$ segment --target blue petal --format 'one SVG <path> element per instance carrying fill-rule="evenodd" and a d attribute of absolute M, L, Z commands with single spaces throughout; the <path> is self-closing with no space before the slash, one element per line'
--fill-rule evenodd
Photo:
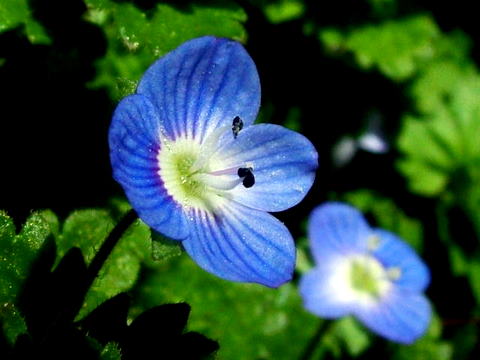
<path fill-rule="evenodd" d="M 315 172 L 318 166 L 318 155 L 310 141 L 300 134 L 277 125 L 267 124 L 259 124 L 247 128 L 241 131 L 235 140 L 230 132 L 224 138 L 229 139 L 221 145 L 214 156 L 221 158 L 221 162 L 226 168 L 242 166 L 250 164 L 254 167 L 255 185 L 249 189 L 239 185 L 229 193 L 234 200 L 246 206 L 265 211 L 281 211 L 289 208 L 301 201 L 312 186 L 315 176 Z"/>
<path fill-rule="evenodd" d="M 395 282 L 397 285 L 413 291 L 421 292 L 427 287 L 430 281 L 430 276 L 428 268 L 411 247 L 405 242 L 392 233 L 379 229 L 374 230 L 380 239 L 379 247 L 373 252 L 375 256 L 386 268 L 397 267 L 401 269 L 401 275 Z"/>
<path fill-rule="evenodd" d="M 369 236 L 373 234 L 371 229 L 360 212 L 353 207 L 345 204 L 333 202 L 328 202 L 314 209 L 310 216 L 308 228 L 308 232 L 312 253 L 317 263 L 320 263 L 334 254 L 349 254 L 358 252 L 362 253 L 367 250 L 367 244 Z"/>
<path fill-rule="evenodd" d="M 321 317 L 330 319 L 342 317 L 349 314 L 351 304 L 341 297 L 335 284 L 332 280 L 332 275 L 335 271 L 330 266 L 334 266 L 334 262 L 325 262 L 316 267 L 302 277 L 299 284 L 299 290 L 303 300 L 304 306 L 307 310 Z"/>
<path fill-rule="evenodd" d="M 260 84 L 257 71 L 254 63 L 243 47 L 237 42 L 225 39 L 208 36 L 191 40 L 183 44 L 154 63 L 145 73 L 138 86 L 137 93 L 146 95 L 151 100 L 163 123 L 167 134 L 173 139 L 180 137 L 196 138 L 202 140 L 213 129 L 225 125 L 231 125 L 233 119 L 237 116 L 241 117 L 245 125 L 249 125 L 255 120 L 260 103 Z"/>
<path fill-rule="evenodd" d="M 222 278 L 233 281 L 250 282 L 259 283 L 271 287 L 277 287 L 286 282 L 291 280 L 295 264 L 295 251 L 293 239 L 284 225 L 270 214 L 247 208 L 232 202 L 223 205 L 222 209 L 214 214 L 196 209 L 191 210 L 192 231 L 189 238 L 181 243 L 192 258 L 204 269 Z"/>
<path fill-rule="evenodd" d="M 420 294 L 393 289 L 381 302 L 371 307 L 366 307 L 358 308 L 355 314 L 361 322 L 373 331 L 382 336 L 390 340 L 406 344 L 410 344 L 425 333 L 430 322 L 431 314 L 431 308 L 429 302 L 424 296 Z"/>
<path fill-rule="evenodd" d="M 165 235 L 174 239 L 183 239 L 189 234 L 187 219 L 182 208 L 168 194 L 158 173 L 158 166 L 157 155 L 160 148 L 159 132 L 160 122 L 155 109 L 148 99 L 141 95 L 133 95 L 125 98 L 121 101 L 115 110 L 109 131 L 110 156 L 114 179 L 121 184 L 130 203 L 141 219 L 151 227 Z"/>

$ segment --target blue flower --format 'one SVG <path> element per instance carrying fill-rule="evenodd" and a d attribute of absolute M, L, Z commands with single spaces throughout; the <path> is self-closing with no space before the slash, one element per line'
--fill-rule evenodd
<path fill-rule="evenodd" d="M 204 269 L 222 278 L 235 281 L 260 283 L 274 288 L 291 279 L 295 261 L 295 251 L 293 239 L 285 226 L 268 212 L 282 211 L 293 206 L 302 200 L 312 185 L 317 167 L 317 154 L 311 143 L 303 136 L 278 125 L 268 124 L 252 125 L 257 115 L 260 103 L 260 83 L 255 64 L 242 46 L 235 41 L 207 36 L 188 41 L 153 64 L 142 77 L 135 94 L 124 98 L 115 110 L 109 132 L 110 154 L 114 177 L 122 186 L 129 200 L 141 219 L 154 229 L 168 237 L 179 240 L 192 258 Z"/>
<path fill-rule="evenodd" d="M 401 343 L 411 343 L 425 332 L 430 321 L 431 309 L 428 301 L 423 293 L 430 280 L 429 270 L 410 246 L 388 231 L 372 228 L 367 224 L 361 213 L 351 206 L 339 203 L 327 203 L 314 209 L 310 217 L 308 229 L 311 249 L 316 265 L 310 272 L 303 276 L 300 282 L 300 290 L 306 309 L 320 317 L 329 318 L 337 318 L 349 315 L 353 315 L 374 332 L 388 339 Z"/>

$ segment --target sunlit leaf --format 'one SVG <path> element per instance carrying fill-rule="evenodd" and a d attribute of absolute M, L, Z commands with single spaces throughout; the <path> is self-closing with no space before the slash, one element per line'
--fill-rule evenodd
<path fill-rule="evenodd" d="M 291 359 L 298 358 L 313 335 L 320 320 L 303 309 L 300 297 L 294 285 L 286 284 L 278 289 L 270 289 L 259 285 L 234 283 L 217 278 L 201 269 L 185 255 L 160 264 L 158 271 L 151 271 L 139 288 L 134 291 L 139 296 L 131 316 L 135 316 L 144 309 L 166 302 L 186 302 L 192 306 L 189 323 L 190 328 L 218 341 L 221 345 L 218 354 L 218 359 L 255 359 L 259 358 L 272 359 Z"/>
<path fill-rule="evenodd" d="M 172 257 L 178 256 L 182 254 L 182 249 L 179 241 L 169 239 L 156 232 L 152 231 L 152 254 L 153 260 L 158 261 L 163 261 L 168 259 Z"/>
<path fill-rule="evenodd" d="M 0 0 L 0 32 L 12 29 L 23 24 L 25 30 L 25 34 L 32 43 L 37 44 L 50 44 L 51 41 L 42 25 L 33 18 L 29 7 L 28 0 Z"/>
<path fill-rule="evenodd" d="M 442 36 L 439 28 L 431 16 L 427 15 L 416 15 L 400 19 L 390 20 L 378 24 L 359 27 L 347 32 L 332 28 L 322 29 L 319 34 L 319 38 L 327 50 L 335 54 L 351 53 L 360 67 L 364 69 L 376 69 L 386 76 L 397 81 L 405 80 L 428 65 L 432 60 L 438 57 L 449 57 L 456 58 L 464 56 L 469 46 L 464 36 L 454 33 L 450 36 Z"/>
<path fill-rule="evenodd" d="M 117 344 L 113 342 L 109 342 L 103 349 L 100 354 L 100 360 L 121 360 L 121 351 L 118 345 L 119 344 Z"/>
<path fill-rule="evenodd" d="M 246 15 L 242 8 L 230 1 L 216 2 L 217 1 L 202 2 L 178 7 L 166 4 L 156 4 L 148 13 L 131 3 L 121 2 L 114 2 L 110 0 L 86 0 L 88 7 L 86 18 L 102 27 L 108 42 L 107 55 L 97 63 L 98 75 L 90 86 L 97 87 L 106 87 L 113 99 L 118 99 L 134 91 L 137 82 L 148 67 L 159 57 L 172 50 L 187 40 L 204 35 L 212 35 L 231 38 L 242 41 L 246 40 L 246 33 L 242 24 L 246 19 Z"/>
<path fill-rule="evenodd" d="M 300 0 L 282 0 L 275 2 L 271 2 L 264 5 L 263 9 L 267 18 L 273 24 L 294 20 L 301 17 L 304 13 L 305 9 L 305 4 Z"/>
<path fill-rule="evenodd" d="M 331 336 L 334 336 L 337 340 L 344 344 L 349 355 L 355 357 L 359 355 L 367 349 L 371 342 L 371 341 L 364 328 L 352 317 L 346 317 L 337 321 L 332 329 L 332 333 Z"/>
<path fill-rule="evenodd" d="M 94 209 L 88 209 L 84 210 L 79 210 L 74 212 L 68 216 L 63 225 L 62 233 L 57 240 L 57 260 L 61 259 L 71 247 L 79 247 L 83 254 L 87 265 L 89 264 L 104 240 L 114 226 L 114 221 L 106 210 Z"/>
<path fill-rule="evenodd" d="M 398 163 L 398 168 L 407 177 L 411 190 L 416 193 L 427 196 L 435 196 L 447 190 L 467 192 L 466 197 L 471 197 L 469 187 L 478 182 L 480 175 L 480 143 L 474 134 L 478 134 L 480 130 L 480 104 L 478 100 L 480 93 L 480 76 L 470 67 L 462 68 L 458 65 L 441 63 L 433 65 L 421 76 L 413 87 L 413 92 L 419 108 L 422 112 L 421 116 L 406 116 L 403 120 L 403 125 L 398 140 L 398 146 L 404 156 Z"/>
<path fill-rule="evenodd" d="M 98 275 L 88 293 L 80 313 L 79 318 L 84 316 L 104 301 L 122 292 L 130 289 L 138 278 L 142 262 L 151 256 L 150 228 L 138 219 L 121 238 Z M 62 234 L 57 238 L 58 259 L 72 247 L 80 247 L 88 265 L 113 227 L 114 221 L 109 213 L 105 210 L 90 209 L 77 211 L 71 214 L 65 221 Z"/>
<path fill-rule="evenodd" d="M 17 236 L 13 221 L 4 213 L 0 211 L 0 323 L 2 323 L 5 334 L 8 340 L 13 343 L 16 337 L 20 334 L 26 331 L 25 324 L 15 304 L 16 297 L 28 275 L 30 268 L 44 245 L 47 239 L 52 232 L 49 222 L 55 223 L 56 219 L 52 212 L 36 212 L 31 215 L 23 226 Z M 44 214 L 50 221 L 45 220 Z"/>

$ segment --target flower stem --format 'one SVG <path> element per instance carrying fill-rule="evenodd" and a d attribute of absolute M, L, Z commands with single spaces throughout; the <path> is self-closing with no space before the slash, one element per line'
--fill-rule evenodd
<path fill-rule="evenodd" d="M 318 326 L 316 331 L 307 344 L 298 360 L 307 360 L 311 359 L 313 355 L 318 344 L 328 328 L 329 328 L 330 322 L 331 321 L 325 320 L 321 320 L 319 326 Z"/>
<path fill-rule="evenodd" d="M 129 228 L 138 217 L 135 211 L 131 208 L 122 218 L 113 229 L 103 243 L 91 262 L 87 269 L 87 290 L 91 286 L 100 271 L 107 259 L 125 231 Z"/>

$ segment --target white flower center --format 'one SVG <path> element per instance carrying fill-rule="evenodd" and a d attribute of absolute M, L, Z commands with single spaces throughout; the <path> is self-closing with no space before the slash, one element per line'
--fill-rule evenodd
<path fill-rule="evenodd" d="M 231 127 L 225 126 L 212 132 L 202 144 L 193 139 L 180 138 L 173 141 L 161 136 L 162 145 L 157 157 L 159 168 L 158 173 L 163 181 L 165 188 L 175 201 L 188 208 L 192 207 L 212 211 L 217 208 L 228 195 L 228 191 L 243 183 L 246 188 L 254 184 L 253 165 L 243 163 L 233 167 L 225 167 L 220 156 L 213 156 L 217 149 L 220 137 L 228 131 L 232 131 Z"/>
<path fill-rule="evenodd" d="M 329 282 L 330 287 L 335 294 L 338 301 L 346 303 L 355 303 L 364 306 L 373 305 L 391 289 L 392 281 L 397 280 L 401 275 L 400 269 L 395 267 L 386 269 L 373 255 L 367 254 L 356 254 L 358 255 L 349 256 L 335 263 L 332 269 L 332 275 Z"/>

